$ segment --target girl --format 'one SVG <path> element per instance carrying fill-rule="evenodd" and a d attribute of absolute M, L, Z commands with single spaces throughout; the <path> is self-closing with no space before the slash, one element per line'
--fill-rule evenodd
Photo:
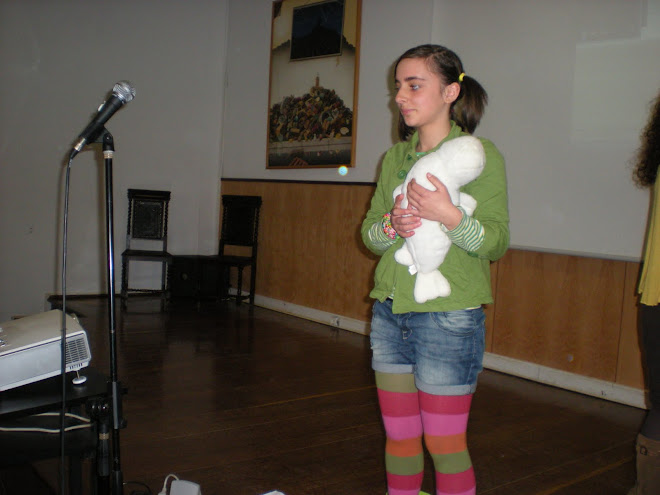
<path fill-rule="evenodd" d="M 404 182 L 407 173 L 419 157 L 435 150 L 444 142 L 475 131 L 488 98 L 479 82 L 465 74 L 459 57 L 447 48 L 436 45 L 422 45 L 406 51 L 395 64 L 396 103 L 399 109 L 399 133 L 402 140 L 386 153 L 375 193 L 361 229 L 363 241 L 370 250 L 381 256 L 375 275 L 375 286 L 369 295 L 375 299 L 371 329 L 372 367 L 375 371 L 380 407 L 386 433 L 386 468 L 389 495 L 417 495 L 421 488 L 424 470 L 422 435 L 435 467 L 436 494 L 469 495 L 475 493 L 475 477 L 466 443 L 466 431 L 472 396 L 482 364 L 485 336 L 483 304 L 491 303 L 490 263 L 504 255 L 509 241 L 507 194 L 504 160 L 492 143 L 481 138 L 487 159 L 482 175 L 461 189 L 476 198 L 478 205 L 471 218 L 453 204 L 443 184 L 433 176 L 428 177 L 437 190 L 431 192 L 412 181 L 407 189 L 408 209 L 401 209 L 402 194 L 393 200 L 393 189 Z M 414 276 L 394 260 L 394 253 L 421 223 L 421 218 L 441 222 L 453 243 L 441 267 L 452 288 L 450 296 L 418 304 L 413 297 Z"/>
<path fill-rule="evenodd" d="M 642 137 L 642 145 L 638 153 L 635 170 L 635 179 L 640 186 L 653 186 L 653 199 L 652 208 L 648 224 L 642 274 L 638 290 L 641 295 L 640 301 L 639 318 L 642 334 L 642 348 L 644 352 L 650 403 L 651 407 L 638 436 L 636 465 L 637 469 L 637 480 L 635 486 L 630 490 L 628 495 L 648 495 L 660 493 L 660 266 L 660 256 L 657 251 L 660 247 L 660 183 L 657 179 L 658 168 L 660 164 L 660 92 L 656 97 L 654 105 Z"/>

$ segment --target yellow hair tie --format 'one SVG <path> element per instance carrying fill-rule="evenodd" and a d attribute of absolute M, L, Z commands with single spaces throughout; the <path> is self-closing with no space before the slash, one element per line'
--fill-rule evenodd
<path fill-rule="evenodd" d="M 458 79 L 459 82 L 463 82 L 463 81 L 465 74 L 463 71 L 459 76 Z"/>

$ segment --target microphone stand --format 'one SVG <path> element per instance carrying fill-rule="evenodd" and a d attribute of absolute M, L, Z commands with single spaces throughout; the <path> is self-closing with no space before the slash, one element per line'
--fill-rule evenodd
<path fill-rule="evenodd" d="M 111 407 L 113 428 L 112 435 L 112 452 L 113 462 L 112 467 L 111 494 L 116 495 L 121 495 L 123 491 L 123 478 L 120 460 L 120 439 L 119 430 L 126 427 L 126 422 L 122 414 L 122 387 L 118 380 L 115 313 L 114 245 L 113 212 L 113 190 L 112 163 L 114 152 L 114 143 L 112 135 L 104 128 L 102 132 L 95 142 L 101 142 L 102 146 L 105 166 L 105 194 L 107 257 L 107 279 L 108 301 L 110 360 L 110 392 L 112 403 Z"/>

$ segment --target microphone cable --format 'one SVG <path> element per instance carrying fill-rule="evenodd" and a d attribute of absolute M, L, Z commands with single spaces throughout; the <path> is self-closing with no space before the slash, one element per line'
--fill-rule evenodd
<path fill-rule="evenodd" d="M 61 495 L 65 495 L 66 491 L 65 449 L 66 405 L 66 285 L 67 263 L 67 245 L 68 223 L 68 205 L 70 189 L 70 173 L 73 155 L 69 159 L 66 167 L 65 178 L 63 221 L 62 254 L 62 266 L 61 281 L 62 303 L 61 334 L 61 400 L 60 423 L 60 491 Z"/>

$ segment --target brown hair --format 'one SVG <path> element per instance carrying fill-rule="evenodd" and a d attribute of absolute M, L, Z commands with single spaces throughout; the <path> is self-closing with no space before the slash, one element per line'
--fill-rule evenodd
<path fill-rule="evenodd" d="M 633 175 L 636 183 L 641 186 L 649 186 L 654 184 L 656 180 L 658 168 L 660 165 L 660 92 L 654 100 L 651 112 L 646 126 L 641 135 L 642 144 L 637 153 Z"/>
<path fill-rule="evenodd" d="M 426 60 L 429 70 L 439 76 L 446 86 L 456 81 L 460 86 L 460 92 L 458 97 L 451 106 L 450 117 L 465 131 L 472 134 L 478 125 L 483 115 L 488 99 L 486 91 L 475 79 L 467 75 L 463 75 L 462 82 L 458 79 L 464 72 L 461 60 L 454 52 L 441 45 L 425 44 L 410 49 L 400 56 L 395 65 L 395 73 L 399 64 L 403 59 L 418 58 Z M 414 129 L 406 125 L 401 115 L 399 114 L 398 130 L 400 139 L 406 140 L 414 133 Z"/>

